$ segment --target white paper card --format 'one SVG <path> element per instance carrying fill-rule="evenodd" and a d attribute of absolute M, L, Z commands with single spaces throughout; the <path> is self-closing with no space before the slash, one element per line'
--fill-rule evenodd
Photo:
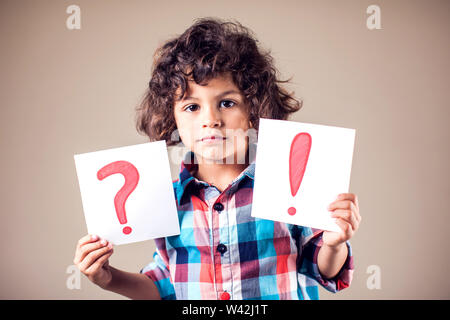
<path fill-rule="evenodd" d="M 76 155 L 74 157 L 88 233 L 97 235 L 117 245 L 147 240 L 162 237 L 180 234 L 178 216 L 166 145 L 164 141 L 147 143 Z"/>
<path fill-rule="evenodd" d="M 252 210 L 252 216 L 260 218 L 331 231 L 340 231 L 339 227 L 331 216 L 327 208 L 330 203 L 336 200 L 339 193 L 348 193 L 355 137 L 355 130 L 346 128 L 279 120 L 260 119 L 256 157 L 255 176 Z"/>

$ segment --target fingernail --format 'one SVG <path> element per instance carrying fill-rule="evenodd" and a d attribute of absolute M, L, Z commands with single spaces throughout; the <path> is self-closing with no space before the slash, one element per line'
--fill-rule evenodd
<path fill-rule="evenodd" d="M 113 248 L 113 244 L 111 243 L 109 243 L 108 246 L 109 249 L 112 249 Z"/>
<path fill-rule="evenodd" d="M 104 239 L 102 239 L 100 243 L 102 244 L 100 245 L 104 245 L 103 246 L 107 244 L 107 241 Z"/>
<path fill-rule="evenodd" d="M 97 240 L 98 238 L 98 236 L 96 235 L 91 235 L 91 239 L 93 240 Z"/>

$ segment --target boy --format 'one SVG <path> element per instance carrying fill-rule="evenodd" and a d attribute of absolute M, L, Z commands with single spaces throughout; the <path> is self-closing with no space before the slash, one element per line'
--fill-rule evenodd
<path fill-rule="evenodd" d="M 349 286 L 352 278 L 353 262 L 349 240 L 357 230 L 361 219 L 356 194 L 341 194 L 329 208 L 342 232 L 325 231 L 250 217 L 255 165 L 254 154 L 256 146 L 246 133 L 257 129 L 259 117 L 286 119 L 289 114 L 300 109 L 301 104 L 278 86 L 271 56 L 267 53 L 261 53 L 249 31 L 237 23 L 222 22 L 216 19 L 201 19 L 181 35 L 162 46 L 155 57 L 153 73 L 145 99 L 138 109 L 138 130 L 144 132 L 153 140 L 166 140 L 169 145 L 175 144 L 174 133 L 178 133 L 184 145 L 190 150 L 182 163 L 179 178 L 173 182 L 179 216 L 181 235 L 156 239 L 156 250 L 153 261 L 138 273 L 125 272 L 109 266 L 108 259 L 113 252 L 112 245 L 94 236 L 83 237 L 78 243 L 74 262 L 90 280 L 105 289 L 137 299 L 318 299 L 317 282 L 330 291 L 335 292 Z"/>

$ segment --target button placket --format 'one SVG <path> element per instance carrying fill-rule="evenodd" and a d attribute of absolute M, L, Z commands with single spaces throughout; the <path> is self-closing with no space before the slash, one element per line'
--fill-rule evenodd
<path fill-rule="evenodd" d="M 228 297 L 226 300 L 230 299 L 231 295 L 230 293 L 232 280 L 229 246 L 229 219 L 226 209 L 225 211 L 226 203 L 226 197 L 219 197 L 216 202 L 213 206 L 213 214 L 218 218 L 219 224 L 219 238 L 217 243 L 216 241 L 216 253 L 215 257 L 220 265 L 221 277 L 222 281 L 222 285 L 218 287 L 218 298 L 223 299 L 222 295 L 225 294 L 224 297 Z"/>

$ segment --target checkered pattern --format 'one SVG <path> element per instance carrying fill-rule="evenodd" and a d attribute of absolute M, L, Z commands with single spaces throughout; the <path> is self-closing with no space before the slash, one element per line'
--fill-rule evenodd
<path fill-rule="evenodd" d="M 351 285 L 353 270 L 353 260 L 350 243 L 346 242 L 349 254 L 343 268 L 334 279 L 324 279 L 318 271 L 317 262 L 318 252 L 322 244 L 322 230 L 266 220 L 251 217 L 251 212 L 255 165 L 254 160 L 222 193 L 215 187 L 195 178 L 192 174 L 197 168 L 197 164 L 192 164 L 193 155 L 190 151 L 182 163 L 179 178 L 172 183 L 176 197 L 181 234 L 177 236 L 155 239 L 156 247 L 152 262 L 140 270 L 154 281 L 163 299 L 221 299 L 223 292 L 229 293 L 231 299 L 241 300 L 246 299 L 319 299 L 318 283 L 331 292 L 336 292 Z M 220 213 L 212 207 L 217 203 L 223 204 L 224 208 Z M 219 244 L 225 245 L 226 251 L 217 251 Z"/>

